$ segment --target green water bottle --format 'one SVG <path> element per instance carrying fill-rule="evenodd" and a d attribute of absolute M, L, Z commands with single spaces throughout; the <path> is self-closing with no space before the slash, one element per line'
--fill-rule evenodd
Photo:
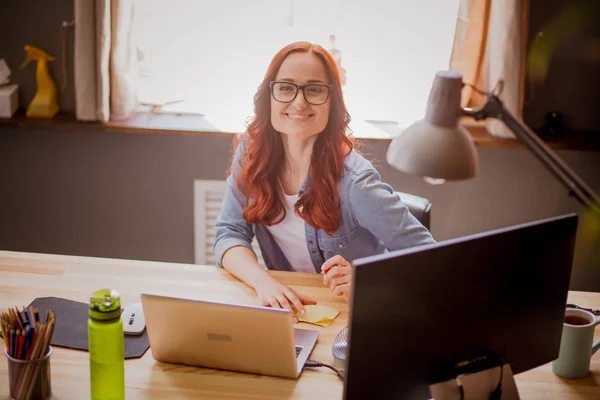
<path fill-rule="evenodd" d="M 95 292 L 90 299 L 88 327 L 88 336 L 90 363 L 91 400 L 125 400 L 124 370 L 124 333 L 121 318 L 121 310 L 120 297 L 117 291 L 109 289 L 102 289 Z"/>

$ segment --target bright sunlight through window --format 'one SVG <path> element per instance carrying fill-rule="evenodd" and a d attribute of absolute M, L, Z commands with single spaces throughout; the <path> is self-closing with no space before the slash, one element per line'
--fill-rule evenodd
<path fill-rule="evenodd" d="M 319 44 L 333 53 L 332 34 L 346 77 L 344 96 L 353 121 L 351 126 L 356 136 L 362 137 L 362 130 L 374 128 L 364 121 L 397 122 L 401 127 L 423 117 L 426 100 L 436 71 L 448 69 L 458 10 L 458 0 L 218 0 L 210 1 L 188 0 L 137 0 L 134 29 L 140 66 L 139 79 L 139 99 L 141 103 L 164 105 L 163 111 L 183 113 L 202 113 L 211 124 L 224 131 L 241 132 L 253 109 L 253 97 L 274 54 L 282 47 L 294 41 L 303 40 Z"/>

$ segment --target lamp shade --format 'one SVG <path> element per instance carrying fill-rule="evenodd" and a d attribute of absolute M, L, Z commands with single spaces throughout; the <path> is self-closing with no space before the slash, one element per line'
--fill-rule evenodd
<path fill-rule="evenodd" d="M 478 174 L 478 157 L 472 138 L 465 128 L 458 124 L 458 120 L 461 113 L 460 99 L 462 86 L 462 77 L 459 73 L 452 71 L 441 71 L 436 76 L 427 103 L 425 118 L 409 126 L 399 135 L 392 140 L 387 152 L 387 162 L 395 168 L 404 172 L 430 178 L 449 180 L 459 180 L 473 178 Z"/>

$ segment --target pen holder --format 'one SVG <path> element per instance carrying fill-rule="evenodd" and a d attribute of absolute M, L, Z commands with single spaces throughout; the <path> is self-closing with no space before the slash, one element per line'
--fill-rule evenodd
<path fill-rule="evenodd" d="M 52 352 L 52 347 L 50 346 L 46 355 L 40 358 L 28 360 L 24 360 L 13 358 L 5 351 L 5 355 L 8 360 L 9 391 L 11 400 L 47 400 L 51 398 L 50 359 Z"/>

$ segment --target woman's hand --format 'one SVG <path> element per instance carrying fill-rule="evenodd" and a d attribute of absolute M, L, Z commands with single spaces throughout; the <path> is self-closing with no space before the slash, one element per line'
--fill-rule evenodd
<path fill-rule="evenodd" d="M 296 313 L 305 314 L 304 305 L 311 305 L 318 304 L 312 299 L 298 293 L 294 290 L 284 285 L 265 272 L 259 276 L 254 286 L 259 300 L 263 306 L 270 306 L 276 308 L 284 308 L 290 310 L 292 314 L 294 323 L 297 323 Z"/>
<path fill-rule="evenodd" d="M 348 302 L 350 297 L 353 269 L 352 265 L 341 256 L 337 255 L 324 262 L 321 268 L 321 273 L 324 274 L 324 284 L 329 286 L 334 294 L 343 296 L 345 301 Z"/>

